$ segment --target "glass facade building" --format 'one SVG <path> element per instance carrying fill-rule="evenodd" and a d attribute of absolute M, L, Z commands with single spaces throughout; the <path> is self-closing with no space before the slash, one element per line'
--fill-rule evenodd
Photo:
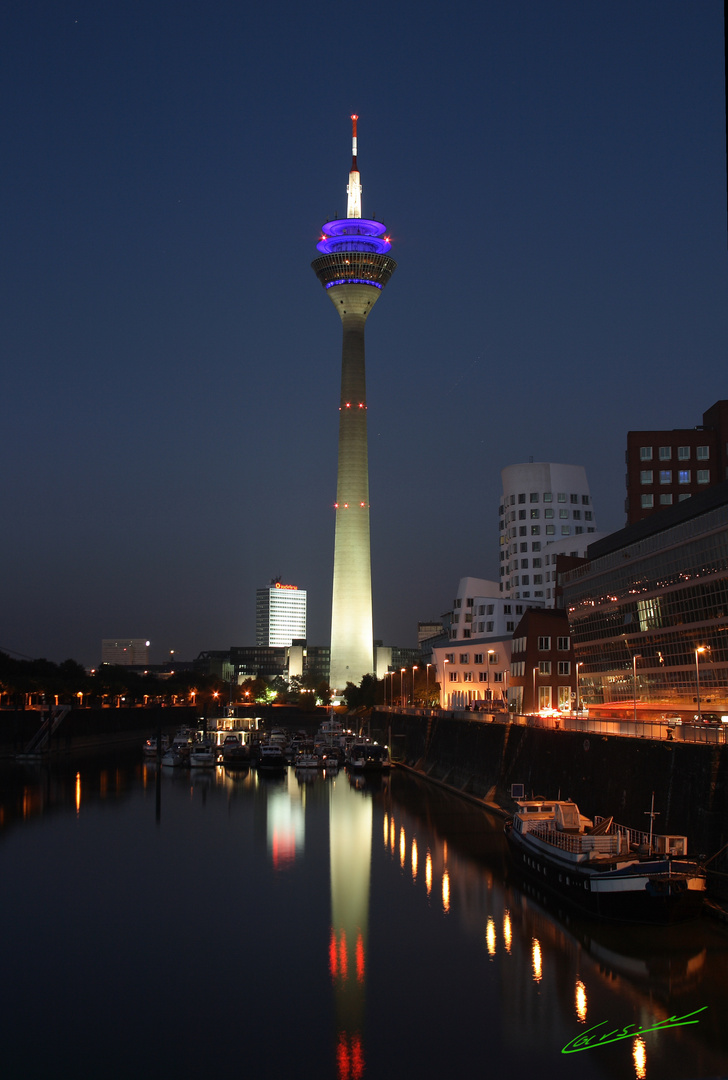
<path fill-rule="evenodd" d="M 561 575 L 564 605 L 567 611 L 583 701 L 596 705 L 617 703 L 649 705 L 656 711 L 677 710 L 689 715 L 697 710 L 699 696 L 701 711 L 728 712 L 728 483 L 722 483 L 652 518 L 630 526 L 589 546 L 586 563 Z"/>

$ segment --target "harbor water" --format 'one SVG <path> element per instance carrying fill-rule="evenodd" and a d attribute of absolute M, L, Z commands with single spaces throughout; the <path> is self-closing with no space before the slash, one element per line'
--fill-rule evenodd
<path fill-rule="evenodd" d="M 510 878 L 503 842 L 503 822 L 459 797 L 400 770 L 373 782 L 317 772 L 264 777 L 252 769 L 160 770 L 139 751 L 35 766 L 4 766 L 0 791 L 0 829 L 3 885 L 2 980 L 3 1074 L 11 1080 L 67 1075 L 76 1080 L 167 1077 L 183 1080 L 211 1075 L 332 1080 L 514 1076 L 677 1080 L 728 1077 L 728 926 L 707 917 L 678 927 L 631 927 L 585 922 L 555 908 Z"/>

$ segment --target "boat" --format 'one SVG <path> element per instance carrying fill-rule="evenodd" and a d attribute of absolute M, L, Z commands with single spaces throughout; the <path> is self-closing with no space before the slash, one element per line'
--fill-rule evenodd
<path fill-rule="evenodd" d="M 257 766 L 259 771 L 268 772 L 283 772 L 287 765 L 286 759 L 282 747 L 276 743 L 265 743 L 260 745 Z"/>
<path fill-rule="evenodd" d="M 213 748 L 210 743 L 197 743 L 192 745 L 189 755 L 189 764 L 191 768 L 212 768 L 216 763 L 216 756 Z"/>
<path fill-rule="evenodd" d="M 188 756 L 181 753 L 175 749 L 171 748 L 166 751 L 162 758 L 161 763 L 162 767 L 179 767 L 188 764 Z"/>
<path fill-rule="evenodd" d="M 249 748 L 234 735 L 227 735 L 223 741 L 222 750 L 222 761 L 225 766 L 233 768 L 238 767 L 248 767 L 250 763 L 250 753 Z"/>
<path fill-rule="evenodd" d="M 152 758 L 157 756 L 157 749 L 158 747 L 157 736 L 152 736 L 147 738 L 143 747 L 143 753 L 145 757 Z M 163 734 L 161 740 L 162 754 L 164 754 L 170 747 L 168 735 Z"/>
<path fill-rule="evenodd" d="M 504 828 L 514 868 L 528 878 L 535 879 L 543 889 L 596 917 L 629 921 L 668 922 L 697 915 L 703 902 L 706 885 L 706 873 L 696 860 L 687 859 L 687 840 L 686 836 L 647 834 L 616 824 L 612 817 L 588 819 L 572 801 L 538 799 L 519 800 L 517 812 Z"/>
<path fill-rule="evenodd" d="M 312 752 L 306 751 L 302 751 L 295 756 L 294 763 L 295 770 L 318 770 L 322 768 L 322 762 L 320 758 Z"/>
<path fill-rule="evenodd" d="M 389 770 L 391 766 L 387 746 L 360 740 L 352 744 L 348 753 L 347 764 L 350 771 L 369 773 L 381 773 Z"/>

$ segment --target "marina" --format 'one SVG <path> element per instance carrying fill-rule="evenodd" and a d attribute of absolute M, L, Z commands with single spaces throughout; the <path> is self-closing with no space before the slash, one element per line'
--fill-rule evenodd
<path fill-rule="evenodd" d="M 726 1075 L 728 927 L 705 917 L 676 926 L 616 926 L 569 912 L 533 880 L 523 881 L 508 867 L 502 819 L 400 769 L 375 776 L 323 769 L 306 772 L 289 765 L 275 775 L 250 768 L 163 768 L 145 758 L 140 745 L 130 751 L 42 767 L 14 766 L 4 772 L 0 807 L 5 874 L 15 883 L 4 911 L 14 930 L 6 945 L 6 972 L 7 1074 L 34 1080 L 47 1076 L 59 1060 L 72 1060 L 81 1080 L 97 1075 L 100 1059 L 110 1080 L 137 1073 L 192 1078 L 210 1071 L 244 1069 L 249 1076 L 284 1075 L 339 1080 L 413 1073 L 424 1080 L 481 1071 L 485 1044 L 490 1071 L 560 1077 L 574 1060 L 583 1080 L 682 1080 Z M 697 1025 L 649 1033 L 566 1060 L 561 1049 L 601 1021 L 637 1030 L 707 1006 Z M 39 971 L 49 1005 L 43 1017 L 48 1038 L 35 1039 L 34 995 Z M 256 1038 L 230 1041 L 225 1033 L 240 1018 Z M 315 1035 L 316 1051 L 303 1061 L 298 1049 Z M 179 1024 L 205 1032 L 205 1039 L 187 1039 Z M 235 928 L 217 948 L 220 929 L 234 923 Z M 276 1044 L 276 1065 L 271 1073 L 270 1047 Z"/>

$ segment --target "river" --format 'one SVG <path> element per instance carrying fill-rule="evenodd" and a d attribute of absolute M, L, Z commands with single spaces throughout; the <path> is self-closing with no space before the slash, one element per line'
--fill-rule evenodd
<path fill-rule="evenodd" d="M 40 767 L 5 767 L 0 778 L 0 828 L 3 888 L 3 1075 L 12 1080 L 70 1076 L 77 1080 L 230 1076 L 333 1080 L 475 1077 L 683 1080 L 728 1076 L 728 928 L 708 918 L 676 928 L 617 927 L 588 923 L 548 910 L 509 879 L 500 821 L 461 799 L 398 770 L 377 785 L 350 782 L 348 775 L 264 779 L 254 772 L 156 770 L 137 751 Z"/>

